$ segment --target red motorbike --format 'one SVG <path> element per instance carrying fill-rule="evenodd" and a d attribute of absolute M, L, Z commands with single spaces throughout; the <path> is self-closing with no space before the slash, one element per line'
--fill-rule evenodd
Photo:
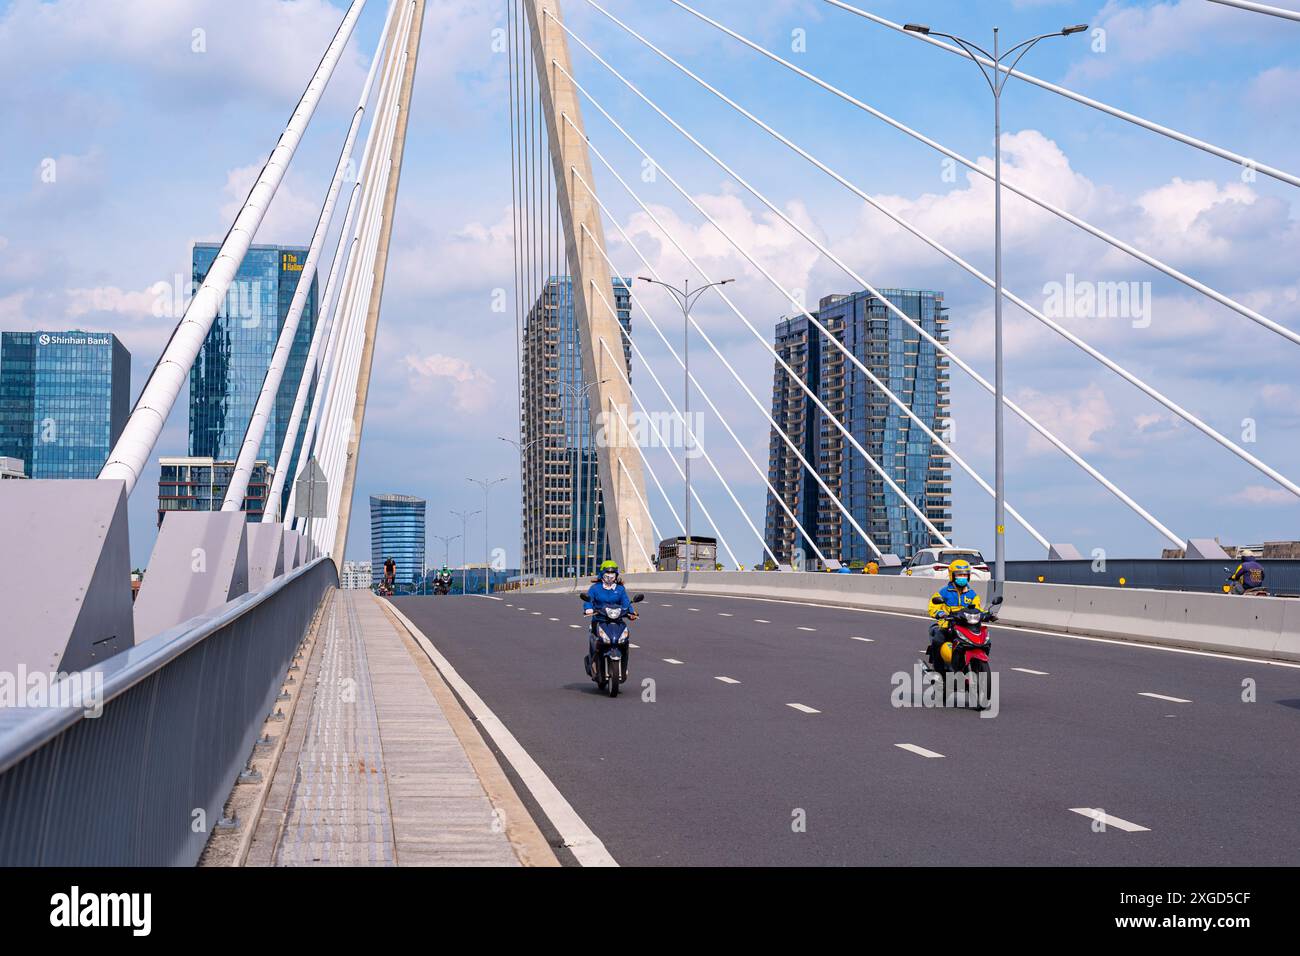
<path fill-rule="evenodd" d="M 990 661 L 991 639 L 987 623 L 997 621 L 996 608 L 1002 603 L 999 597 L 987 611 L 972 607 L 950 612 L 945 616 L 948 622 L 947 639 L 940 647 L 940 661 L 929 663 L 930 668 L 946 679 L 950 673 L 964 676 L 972 692 L 977 692 L 982 684 L 986 695 L 990 686 Z"/>

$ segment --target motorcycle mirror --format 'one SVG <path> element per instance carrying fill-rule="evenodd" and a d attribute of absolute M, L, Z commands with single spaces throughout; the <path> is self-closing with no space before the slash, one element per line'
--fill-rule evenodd
<path fill-rule="evenodd" d="M 579 599 L 585 602 L 590 602 L 591 600 L 590 596 L 588 592 L 584 592 L 579 595 Z"/>
<path fill-rule="evenodd" d="M 633 596 L 631 600 L 632 603 L 639 603 L 645 601 L 645 594 L 638 594 Z"/>
<path fill-rule="evenodd" d="M 992 601 L 991 606 L 995 607 L 1001 605 L 1003 602 L 1003 596 L 998 596 Z"/>

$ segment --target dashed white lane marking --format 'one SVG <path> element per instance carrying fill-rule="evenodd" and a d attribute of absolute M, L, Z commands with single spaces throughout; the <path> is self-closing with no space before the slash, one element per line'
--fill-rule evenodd
<path fill-rule="evenodd" d="M 671 607 L 674 605 L 670 604 L 662 604 L 659 606 L 664 607 Z"/>
<path fill-rule="evenodd" d="M 559 618 L 551 617 L 547 619 L 552 622 L 559 622 Z"/>
<path fill-rule="evenodd" d="M 697 608 L 692 608 L 688 607 L 687 610 L 691 612 L 697 612 L 700 610 Z"/>
<path fill-rule="evenodd" d="M 1191 703 L 1191 700 L 1170 696 L 1149 692 L 1140 692 L 1139 695 L 1140 696 L 1176 703 Z"/>
<path fill-rule="evenodd" d="M 733 617 L 734 615 L 730 613 L 724 612 L 718 612 L 718 616 L 729 617 Z"/>
<path fill-rule="evenodd" d="M 666 658 L 662 661 L 672 664 L 679 665 L 684 663 L 679 660 L 671 658 Z"/>
<path fill-rule="evenodd" d="M 541 616 L 541 612 L 531 612 L 532 615 L 537 616 Z"/>
<path fill-rule="evenodd" d="M 874 639 L 858 636 L 852 636 L 851 639 L 856 641 L 863 642 L 875 642 Z"/>
<path fill-rule="evenodd" d="M 768 620 L 762 619 L 754 619 L 754 623 L 767 624 L 772 623 Z"/>
<path fill-rule="evenodd" d="M 944 755 L 910 743 L 897 743 L 895 746 L 906 751 L 928 758 L 942 758 Z"/>
<path fill-rule="evenodd" d="M 581 625 L 572 624 L 567 625 L 571 628 L 576 629 L 581 629 Z"/>
<path fill-rule="evenodd" d="M 1148 828 L 1108 814 L 1100 808 L 1069 808 L 1072 812 L 1082 815 L 1099 822 L 1105 827 L 1113 827 L 1128 832 L 1150 832 Z"/>
<path fill-rule="evenodd" d="M 819 714 L 821 711 L 799 703 L 788 703 L 787 706 L 806 714 Z"/>
<path fill-rule="evenodd" d="M 735 679 L 725 676 L 716 676 L 715 679 L 726 684 L 733 684 L 731 685 L 742 683 Z"/>
<path fill-rule="evenodd" d="M 1041 676 L 1050 676 L 1048 672 L 1025 668 L 1017 667 L 1013 667 L 1011 670 L 1032 675 Z"/>
<path fill-rule="evenodd" d="M 798 630 L 809 632 L 813 632 L 817 629 L 810 627 L 802 626 L 798 626 Z"/>
<path fill-rule="evenodd" d="M 640 645 L 634 643 L 630 643 L 629 646 L 632 649 L 640 649 Z"/>

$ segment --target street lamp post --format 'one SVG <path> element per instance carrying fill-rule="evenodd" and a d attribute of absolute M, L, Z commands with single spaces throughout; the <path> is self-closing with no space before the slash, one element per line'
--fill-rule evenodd
<path fill-rule="evenodd" d="M 589 542 L 584 534 L 583 525 L 583 505 L 585 497 L 584 490 L 583 474 L 586 469 L 586 456 L 581 439 L 580 411 L 582 402 L 591 388 L 604 383 L 609 379 L 603 379 L 598 382 L 587 383 L 580 387 L 563 381 L 558 382 L 572 398 L 573 406 L 572 420 L 578 432 L 575 438 L 577 468 L 575 490 L 577 518 L 574 534 L 575 546 L 574 573 L 576 586 L 578 575 L 586 573 L 583 563 L 583 553 Z"/>
<path fill-rule="evenodd" d="M 1005 581 L 1005 535 L 1004 402 L 1002 238 L 1001 129 L 1001 95 L 1018 63 L 1033 46 L 1044 39 L 1069 36 L 1087 31 L 1087 23 L 1066 27 L 1054 33 L 1039 35 L 1018 43 L 1004 53 L 1000 49 L 1000 31 L 996 27 L 993 32 L 993 51 L 991 55 L 976 44 L 953 35 L 932 31 L 930 27 L 919 24 L 906 24 L 904 29 L 918 34 L 947 38 L 958 44 L 980 69 L 992 92 L 994 100 L 995 192 L 995 566 L 990 598 L 1002 597 Z M 993 64 L 991 73 L 975 53 L 981 54 Z M 1014 56 L 1008 67 L 1003 67 L 1002 60 Z"/>
<path fill-rule="evenodd" d="M 519 475 L 521 487 L 521 502 L 523 498 L 522 490 L 524 479 L 524 455 L 532 446 L 541 442 L 541 437 L 524 443 L 504 436 L 498 436 L 500 440 L 512 445 L 517 449 L 519 461 Z M 520 574 L 526 573 L 524 566 L 524 537 L 525 531 L 523 518 L 521 514 L 520 533 L 520 550 L 519 554 Z"/>
<path fill-rule="evenodd" d="M 672 293 L 682 311 L 683 319 L 683 353 L 684 383 L 683 422 L 686 435 L 693 434 L 689 424 L 690 404 L 689 339 L 690 309 L 708 289 L 734 282 L 731 278 L 710 283 L 691 291 L 688 279 L 683 288 L 679 289 L 662 281 L 644 276 L 638 276 L 639 280 L 660 286 Z M 688 582 L 692 558 L 690 526 L 691 512 L 690 454 L 693 441 L 684 435 L 683 466 L 685 484 L 684 527 L 686 561 L 683 576 L 683 586 Z"/>
<path fill-rule="evenodd" d="M 485 497 L 485 507 L 483 511 L 485 520 L 485 595 L 490 594 L 490 546 L 488 534 L 489 522 L 489 491 L 493 485 L 506 481 L 505 476 L 497 479 L 482 479 L 466 478 L 470 481 L 482 487 Z"/>
<path fill-rule="evenodd" d="M 444 559 L 443 566 L 445 567 L 449 562 L 449 546 L 450 542 L 456 540 L 462 536 L 451 536 L 433 535 L 434 538 L 443 542 L 444 544 Z"/>
<path fill-rule="evenodd" d="M 462 564 L 461 568 L 462 572 L 462 595 L 467 593 L 466 582 L 467 584 L 467 532 L 468 520 L 479 513 L 479 511 L 467 512 L 453 511 L 449 512 L 462 521 Z"/>

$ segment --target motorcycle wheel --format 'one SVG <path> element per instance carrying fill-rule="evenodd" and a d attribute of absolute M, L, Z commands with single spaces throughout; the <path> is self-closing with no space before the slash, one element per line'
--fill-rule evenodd
<path fill-rule="evenodd" d="M 607 667 L 609 682 L 609 697 L 614 698 L 618 696 L 621 682 L 620 679 L 621 662 L 611 662 Z"/>
<path fill-rule="evenodd" d="M 603 692 L 607 689 L 608 677 L 607 663 L 603 654 L 598 654 L 593 662 L 593 665 L 596 671 L 596 682 L 599 690 Z"/>
<path fill-rule="evenodd" d="M 967 698 L 969 704 L 978 710 L 984 709 L 979 695 L 981 683 L 986 692 L 991 692 L 991 680 L 989 662 L 977 659 L 970 662 L 968 674 L 968 683 Z"/>

